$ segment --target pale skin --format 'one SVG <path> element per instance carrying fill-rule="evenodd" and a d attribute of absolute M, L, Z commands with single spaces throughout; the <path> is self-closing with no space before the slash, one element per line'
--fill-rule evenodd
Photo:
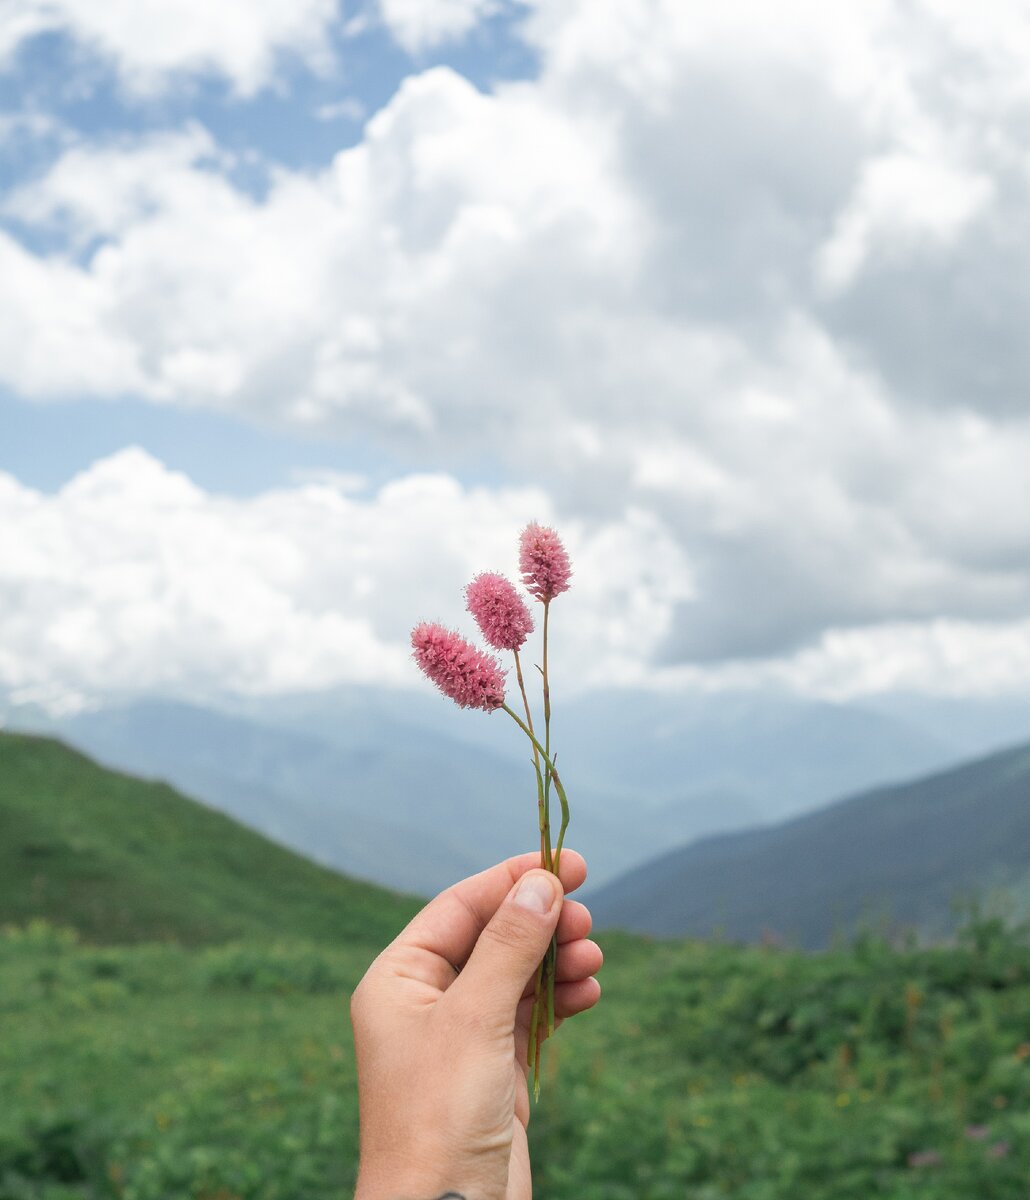
<path fill-rule="evenodd" d="M 539 851 L 517 856 L 449 888 L 426 906 L 373 963 L 352 996 L 351 1011 L 357 1056 L 361 1135 L 360 1167 L 355 1200 L 531 1200 L 532 1184 L 526 1131 L 531 1113 L 526 1065 L 534 972 L 557 926 L 559 946 L 554 1008 L 560 1020 L 592 1008 L 601 994 L 595 975 L 603 963 L 600 948 L 588 938 L 592 920 L 585 905 L 562 899 L 585 881 L 586 865 L 580 854 L 566 848 L 561 855 L 560 881 L 539 868 Z"/>

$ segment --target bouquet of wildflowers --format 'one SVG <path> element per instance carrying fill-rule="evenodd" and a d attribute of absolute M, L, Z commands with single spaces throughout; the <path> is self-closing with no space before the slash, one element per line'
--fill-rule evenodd
<path fill-rule="evenodd" d="M 505 702 L 505 671 L 495 655 L 484 651 L 439 624 L 422 622 L 412 630 L 414 660 L 431 681 L 460 706 L 491 712 L 500 709 L 507 713 L 527 736 L 532 746 L 542 867 L 557 875 L 570 814 L 566 794 L 557 770 L 551 744 L 551 709 L 548 664 L 549 609 L 553 599 L 568 589 L 571 571 L 567 553 L 553 529 L 530 523 L 521 534 L 519 562 L 523 585 L 536 602 L 542 604 L 542 662 L 537 666 L 542 678 L 543 741 L 539 741 L 525 684 L 520 653 L 535 625 L 529 609 L 511 582 L 500 574 L 480 573 L 465 589 L 467 606 L 488 644 L 496 650 L 512 653 L 522 705 L 522 716 Z M 554 992 L 557 956 L 557 935 L 536 971 L 528 1050 L 528 1067 L 532 1075 L 535 1095 L 539 1095 L 541 1043 L 554 1032 Z M 561 812 L 560 832 L 552 851 L 550 814 L 552 793 L 557 796 Z"/>

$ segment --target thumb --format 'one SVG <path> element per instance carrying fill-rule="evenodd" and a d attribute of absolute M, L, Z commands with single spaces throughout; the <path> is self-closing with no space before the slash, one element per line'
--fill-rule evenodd
<path fill-rule="evenodd" d="M 557 925 L 563 893 L 557 877 L 541 868 L 528 872 L 517 882 L 482 932 L 466 965 L 446 994 L 476 1016 L 476 1022 L 510 1033 L 514 1026 L 516 1010 L 526 986 L 547 949 Z"/>

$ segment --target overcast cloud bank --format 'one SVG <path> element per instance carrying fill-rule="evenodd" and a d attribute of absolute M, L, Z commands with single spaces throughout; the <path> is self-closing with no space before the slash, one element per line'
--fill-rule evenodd
<path fill-rule="evenodd" d="M 229 504 L 130 454 L 98 465 L 55 497 L 39 497 L 5 479 L 2 501 L 19 514 L 18 555 L 3 557 L 4 586 L 15 599 L 0 675 L 17 686 L 78 692 L 140 680 L 202 690 L 208 679 L 268 690 L 340 678 L 404 677 L 403 618 L 382 597 L 433 591 L 457 567 L 503 566 L 420 521 L 426 487 L 448 489 L 452 529 L 490 527 L 483 543 L 497 557 L 525 519 L 554 517 L 586 556 L 606 545 L 613 582 L 585 587 L 571 656 L 581 680 L 659 680 L 668 686 L 777 678 L 803 690 L 842 695 L 898 687 L 989 691 L 1030 685 L 1030 339 L 1030 197 L 1025 135 L 1030 15 L 1021 4 L 784 3 L 773 21 L 755 4 L 686 5 L 672 0 L 535 0 L 523 31 L 541 54 L 540 78 L 483 93 L 446 67 L 413 75 L 366 127 L 363 140 L 316 173 L 268 166 L 267 191 L 257 197 L 234 181 L 232 157 L 198 124 L 147 137 L 81 141 L 5 198 L 0 248 L 0 380 L 24 398 L 131 395 L 153 403 L 205 406 L 340 437 L 360 432 L 420 458 L 434 474 L 396 482 L 406 515 L 377 525 L 398 501 L 391 489 L 361 500 L 306 488 Z M 282 46 L 319 64 L 332 6 L 268 4 L 236 60 L 168 43 L 175 70 L 221 70 L 243 95 L 267 84 Z M 106 574 L 101 594 L 91 592 L 91 544 L 122 547 L 135 564 L 178 546 L 187 509 L 205 532 L 180 544 L 222 548 L 154 580 L 143 602 L 134 570 Z M 465 0 L 413 9 L 393 0 L 380 11 L 411 48 L 466 34 L 490 6 Z M 125 33 L 65 0 L 64 26 L 116 58 L 130 86 L 170 86 L 168 63 L 146 64 Z M 19 565 L 30 520 L 38 547 L 76 546 L 78 584 Z M 104 478 L 119 503 L 148 507 L 152 542 L 82 495 Z M 499 461 L 508 481 L 469 491 L 449 477 L 484 458 Z M 377 563 L 364 600 L 352 583 L 372 546 Z M 261 562 L 259 522 L 291 570 Z M 107 616 L 139 603 L 149 613 L 109 630 Z M 47 597 L 58 634 L 32 634 Z M 235 588 L 254 617 L 233 621 L 228 597 Z M 232 588 L 203 580 L 233 562 Z M 44 9 L 25 0 L 19 18 L 27 29 Z M 149 644 L 174 662 L 146 667 Z M 180 585 L 190 600 L 158 611 Z M 281 657 L 264 641 L 281 628 Z M 0 46 L 18 41 L 10 21 Z"/>

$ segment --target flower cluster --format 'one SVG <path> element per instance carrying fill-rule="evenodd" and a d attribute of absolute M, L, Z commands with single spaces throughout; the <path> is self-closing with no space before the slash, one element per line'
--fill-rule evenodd
<path fill-rule="evenodd" d="M 567 553 L 554 530 L 532 522 L 521 534 L 519 564 L 523 582 L 529 592 L 540 601 L 547 602 L 568 589 L 571 570 Z"/>
<path fill-rule="evenodd" d="M 439 624 L 422 622 L 413 629 L 411 639 L 415 661 L 426 675 L 443 693 L 462 707 L 491 711 L 501 707 L 505 700 L 504 672 L 494 657 L 478 649 L 456 633 Z"/>
<path fill-rule="evenodd" d="M 468 610 L 473 616 L 487 642 L 496 649 L 515 651 L 521 649 L 527 638 L 534 628 L 533 621 L 528 608 L 509 580 L 499 574 L 481 573 L 465 589 Z"/>
<path fill-rule="evenodd" d="M 528 607 L 511 582 L 502 575 L 487 572 L 477 575 L 465 588 L 467 606 L 487 643 L 496 650 L 512 652 L 524 718 L 505 702 L 505 672 L 495 657 L 440 624 L 423 622 L 414 627 L 411 638 L 414 661 L 439 690 L 462 707 L 493 711 L 501 709 L 513 720 L 532 743 L 542 867 L 558 875 L 562 846 L 570 817 L 566 793 L 555 765 L 551 744 L 551 713 L 548 668 L 548 613 L 551 600 L 568 589 L 571 570 L 568 556 L 555 530 L 532 522 L 522 531 L 519 548 L 519 565 L 523 583 L 530 595 L 544 604 L 542 674 L 544 723 L 541 742 L 536 733 L 519 655 L 535 625 Z M 533 1075 L 535 1093 L 539 1094 L 541 1042 L 555 1030 L 554 990 L 557 974 L 557 941 L 555 937 L 536 974 L 526 1063 Z M 561 806 L 562 819 L 558 838 L 552 849 L 550 819 L 552 788 Z"/>
<path fill-rule="evenodd" d="M 413 658 L 424 673 L 444 694 L 463 707 L 492 711 L 505 705 L 504 672 L 495 658 L 440 624 L 422 622 L 412 631 Z M 500 574 L 485 572 L 476 576 L 465 588 L 467 606 L 489 646 L 518 654 L 535 626 L 528 607 L 509 580 Z M 523 582 L 529 594 L 546 604 L 569 587 L 571 569 L 568 556 L 555 530 L 533 522 L 526 526 L 520 537 L 519 562 Z"/>

